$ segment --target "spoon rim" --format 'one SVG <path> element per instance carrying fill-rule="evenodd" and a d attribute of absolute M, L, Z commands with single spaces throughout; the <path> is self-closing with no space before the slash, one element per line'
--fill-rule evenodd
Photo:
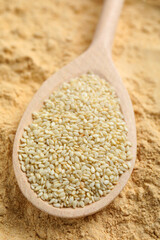
<path fill-rule="evenodd" d="M 101 210 L 113 201 L 119 194 L 126 184 L 132 172 L 135 163 L 136 155 L 137 142 L 136 135 L 136 128 L 134 114 L 132 104 L 129 96 L 127 91 L 124 86 L 120 77 L 113 65 L 113 63 L 109 60 L 110 65 L 106 71 L 106 62 L 104 63 L 104 67 L 103 71 L 99 71 L 83 64 L 83 68 L 79 69 L 79 65 L 83 60 L 86 55 L 83 54 L 71 63 L 64 67 L 45 81 L 33 97 L 23 115 L 19 124 L 15 137 L 13 148 L 13 156 L 12 154 L 14 172 L 20 189 L 23 194 L 28 200 L 30 202 L 39 209 L 47 213 L 56 217 L 67 218 L 75 218 L 84 217 L 95 213 Z M 50 94 L 58 88 L 63 82 L 72 80 L 71 79 L 75 76 L 79 76 L 88 72 L 88 68 L 95 74 L 105 79 L 112 86 L 116 88 L 116 84 L 120 85 L 115 89 L 116 93 L 120 99 L 120 104 L 123 115 L 128 128 L 128 139 L 132 144 L 131 150 L 133 157 L 131 161 L 131 168 L 121 175 L 118 182 L 114 187 L 107 195 L 103 197 L 98 201 L 85 206 L 82 208 L 56 208 L 51 205 L 46 201 L 44 201 L 40 198 L 38 198 L 36 193 L 31 188 L 26 175 L 21 169 L 20 164 L 18 157 L 19 142 L 25 127 L 32 121 L 32 113 L 38 110 L 42 107 L 44 100 L 48 98 Z M 71 68 L 75 65 L 75 70 L 74 74 L 66 70 Z M 125 109 L 129 109 L 126 115 Z M 114 81 L 109 80 L 113 77 Z M 35 101 L 40 98 L 40 101 Z M 114 72 L 112 77 L 112 71 Z"/>

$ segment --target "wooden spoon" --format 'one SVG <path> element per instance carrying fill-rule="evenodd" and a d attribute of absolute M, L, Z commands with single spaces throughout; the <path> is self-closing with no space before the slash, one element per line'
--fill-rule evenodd
<path fill-rule="evenodd" d="M 18 127 L 14 142 L 13 151 L 13 165 L 18 184 L 25 197 L 35 206 L 43 211 L 56 217 L 69 218 L 75 218 L 82 217 L 93 214 L 107 206 L 121 191 L 127 182 L 131 174 L 135 162 L 136 154 L 136 130 L 133 110 L 130 98 L 114 65 L 111 56 L 111 47 L 116 25 L 118 20 L 123 2 L 123 0 L 105 0 L 102 12 L 98 26 L 92 43 L 88 50 L 71 63 L 64 67 L 44 82 L 28 106 L 22 118 Z M 36 193 L 31 189 L 25 173 L 21 170 L 17 152 L 19 148 L 20 139 L 22 135 L 24 127 L 30 124 L 32 120 L 32 113 L 39 110 L 43 104 L 43 101 L 48 98 L 50 94 L 64 82 L 68 81 L 72 78 L 88 72 L 88 71 L 96 74 L 105 79 L 114 87 L 118 96 L 119 97 L 122 111 L 129 130 L 128 135 L 129 140 L 132 144 L 132 150 L 133 158 L 131 161 L 131 168 L 121 176 L 118 183 L 109 194 L 102 198 L 98 201 L 82 208 L 56 208 L 37 197 Z"/>

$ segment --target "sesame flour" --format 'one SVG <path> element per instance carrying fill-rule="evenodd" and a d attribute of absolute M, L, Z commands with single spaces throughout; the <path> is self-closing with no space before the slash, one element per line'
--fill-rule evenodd
<path fill-rule="evenodd" d="M 104 210 L 92 216 L 75 220 L 65 220 L 52 217 L 40 211 L 27 201 L 20 191 L 15 178 L 12 165 L 12 152 L 14 136 L 19 122 L 30 100 L 45 79 L 81 54 L 90 44 L 102 6 L 102 0 L 80 0 L 74 1 L 70 0 L 22 1 L 17 0 L 11 1 L 0 0 L 0 103 L 0 240 L 118 240 L 160 240 L 160 194 L 159 190 L 160 182 L 159 156 L 160 152 L 160 126 L 160 70 L 159 66 L 160 58 L 160 36 L 159 32 L 160 16 L 160 0 L 126 0 L 122 12 L 116 34 L 113 49 L 113 58 L 132 100 L 136 118 L 138 146 L 136 164 L 130 179 L 120 195 Z"/>

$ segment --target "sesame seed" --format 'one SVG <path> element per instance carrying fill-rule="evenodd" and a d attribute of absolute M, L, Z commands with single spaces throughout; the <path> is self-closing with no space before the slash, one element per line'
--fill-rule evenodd
<path fill-rule="evenodd" d="M 127 134 L 128 130 L 122 114 L 120 108 L 119 100 L 114 90 L 107 82 L 96 75 L 89 73 L 71 80 L 69 83 L 64 83 L 59 89 L 52 93 L 50 97 L 44 101 L 44 104 L 40 110 L 32 114 L 32 123 L 25 128 L 19 145 L 18 156 L 21 166 L 22 171 L 25 172 L 32 190 L 36 192 L 37 196 L 57 208 L 66 207 L 76 208 L 85 206 L 99 200 L 103 196 L 107 195 L 114 187 L 118 183 L 120 175 L 127 171 L 131 166 L 130 160 L 132 159 L 130 148 L 132 144 L 128 141 Z"/>

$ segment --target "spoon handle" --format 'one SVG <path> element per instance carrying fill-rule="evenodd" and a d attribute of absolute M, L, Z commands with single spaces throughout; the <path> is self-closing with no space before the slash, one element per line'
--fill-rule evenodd
<path fill-rule="evenodd" d="M 104 3 L 102 10 L 102 12 L 97 26 L 94 37 L 92 42 L 93 46 L 94 44 L 98 44 L 99 46 L 104 47 L 111 52 L 111 48 L 114 35 L 116 27 L 121 10 L 124 0 L 105 0 Z"/>

